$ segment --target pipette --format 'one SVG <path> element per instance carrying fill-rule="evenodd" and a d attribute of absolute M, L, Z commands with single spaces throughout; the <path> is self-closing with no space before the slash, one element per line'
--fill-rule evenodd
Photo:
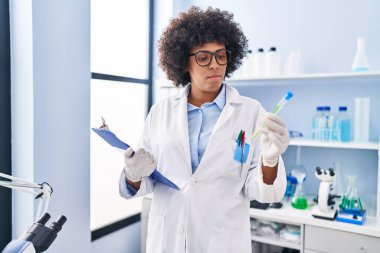
<path fill-rule="evenodd" d="M 279 113 L 289 100 L 293 97 L 293 93 L 289 91 L 289 92 L 286 93 L 272 111 L 272 113 L 277 114 Z M 260 135 L 260 131 L 258 130 L 256 130 L 252 136 L 252 141 L 253 141 Z M 264 125 L 261 125 L 261 127 L 264 127 Z"/>

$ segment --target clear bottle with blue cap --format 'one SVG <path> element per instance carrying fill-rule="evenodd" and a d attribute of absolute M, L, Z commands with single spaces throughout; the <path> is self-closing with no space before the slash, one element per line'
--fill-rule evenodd
<path fill-rule="evenodd" d="M 334 123 L 335 119 L 334 115 L 331 111 L 331 107 L 330 106 L 326 106 L 325 109 L 326 124 L 324 134 L 324 140 L 328 141 L 332 141 L 333 140 L 334 132 Z"/>
<path fill-rule="evenodd" d="M 325 111 L 324 107 L 320 106 L 317 106 L 316 109 L 317 112 L 313 118 L 312 131 L 312 136 L 313 140 L 323 140 L 323 135 L 324 129 L 326 124 Z"/>
<path fill-rule="evenodd" d="M 337 131 L 339 134 L 339 136 L 337 136 L 336 140 L 344 142 L 348 142 L 351 141 L 351 121 L 349 116 L 347 112 L 347 106 L 340 106 L 339 109 L 339 113 L 336 118 L 335 122 L 334 127 Z"/>

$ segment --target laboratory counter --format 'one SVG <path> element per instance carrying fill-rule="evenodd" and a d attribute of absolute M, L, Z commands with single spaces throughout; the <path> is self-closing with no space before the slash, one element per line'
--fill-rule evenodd
<path fill-rule="evenodd" d="M 290 202 L 284 201 L 282 207 L 278 209 L 270 208 L 265 210 L 250 208 L 250 215 L 251 219 L 261 220 L 298 226 L 301 233 L 299 242 L 287 242 L 280 239 L 276 236 L 264 236 L 256 235 L 252 231 L 252 241 L 275 245 L 298 250 L 302 253 L 327 252 L 364 252 L 377 252 L 380 245 L 380 221 L 375 217 L 367 217 L 363 225 L 358 225 L 335 221 L 314 218 L 311 211 L 315 204 L 311 203 L 308 208 L 304 210 L 296 209 L 291 206 Z M 143 198 L 143 206 L 141 218 L 141 246 L 142 252 L 145 252 L 145 242 L 147 234 L 147 227 L 152 196 L 150 195 Z"/>
<path fill-rule="evenodd" d="M 312 208 L 316 205 L 310 204 L 308 208 L 303 210 L 293 208 L 290 204 L 291 201 L 287 202 L 283 202 L 283 207 L 278 209 L 270 208 L 265 210 L 250 208 L 250 216 L 255 218 L 268 220 L 278 222 L 290 224 L 299 224 L 310 225 L 325 228 L 338 230 L 348 232 L 371 236 L 378 237 L 380 238 L 380 220 L 375 217 L 367 216 L 365 221 L 363 225 L 359 225 L 342 222 L 319 219 L 312 217 Z"/>

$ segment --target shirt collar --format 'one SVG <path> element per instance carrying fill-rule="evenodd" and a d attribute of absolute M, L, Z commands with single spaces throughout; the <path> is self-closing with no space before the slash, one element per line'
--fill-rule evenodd
<path fill-rule="evenodd" d="M 223 108 L 226 102 L 226 91 L 225 84 L 222 84 L 222 88 L 220 92 L 213 102 L 217 104 L 218 107 L 222 110 L 223 110 Z"/>
<path fill-rule="evenodd" d="M 213 102 L 209 103 L 210 105 L 215 104 L 221 109 L 219 110 L 223 110 L 223 108 L 226 102 L 226 91 L 225 84 L 222 84 L 222 88 L 218 95 L 214 100 Z M 195 106 L 189 103 L 188 102 L 187 110 L 190 111 L 194 110 L 199 108 Z M 190 90 L 190 88 L 188 92 L 189 94 Z"/>

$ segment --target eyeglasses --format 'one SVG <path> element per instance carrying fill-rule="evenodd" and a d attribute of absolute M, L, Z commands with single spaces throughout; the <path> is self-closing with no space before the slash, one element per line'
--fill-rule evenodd
<path fill-rule="evenodd" d="M 231 51 L 224 49 L 219 49 L 218 51 L 212 52 L 204 50 L 195 52 L 196 53 L 189 54 L 189 56 L 195 56 L 196 63 L 201 67 L 205 67 L 211 64 L 213 54 L 215 57 L 216 62 L 220 65 L 225 65 L 227 64 L 229 60 L 231 55 Z"/>

